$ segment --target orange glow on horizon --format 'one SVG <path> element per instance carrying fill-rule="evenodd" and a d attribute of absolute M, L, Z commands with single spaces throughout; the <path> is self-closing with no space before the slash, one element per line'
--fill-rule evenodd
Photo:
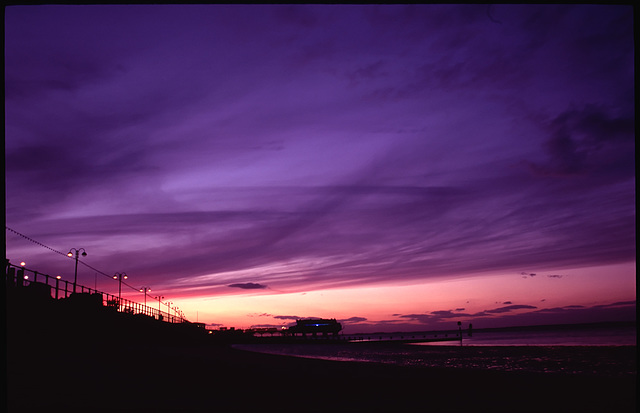
<path fill-rule="evenodd" d="M 509 305 L 520 305 L 533 307 L 537 310 L 567 306 L 582 306 L 603 305 L 615 302 L 635 299 L 635 262 L 610 266 L 567 270 L 558 272 L 540 272 L 534 276 L 516 273 L 510 274 L 481 275 L 450 280 L 443 280 L 396 286 L 387 284 L 371 286 L 328 289 L 304 292 L 283 293 L 270 290 L 253 291 L 248 294 L 193 296 L 171 296 L 189 319 L 201 322 L 239 328 L 249 328 L 254 325 L 282 325 L 292 322 L 295 317 L 316 317 L 346 319 L 360 317 L 371 323 L 381 322 L 391 325 L 395 323 L 415 323 L 417 329 L 422 325 L 408 319 L 403 319 L 398 315 L 423 314 L 446 311 L 463 314 L 475 314 Z M 618 274 L 614 282 L 601 275 L 613 272 Z M 532 310 L 524 309 L 509 312 L 515 314 Z"/>

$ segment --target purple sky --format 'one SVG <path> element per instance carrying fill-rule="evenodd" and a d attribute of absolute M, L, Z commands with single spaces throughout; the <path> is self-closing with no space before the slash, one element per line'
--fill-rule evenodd
<path fill-rule="evenodd" d="M 5 75 L 6 225 L 56 250 L 85 247 L 88 264 L 107 273 L 126 271 L 136 285 L 150 285 L 174 297 L 214 297 L 237 294 L 281 294 L 382 285 L 402 285 L 480 277 L 484 274 L 540 273 L 550 279 L 564 271 L 629 263 L 635 268 L 635 187 L 633 7 L 627 6 L 408 5 L 237 6 L 14 6 L 5 9 Z M 7 257 L 46 273 L 68 273 L 74 269 L 68 260 L 7 231 Z M 601 283 L 615 282 L 616 274 L 601 274 Z M 93 271 L 79 280 L 93 286 Z M 635 290 L 623 297 L 619 301 L 635 300 Z M 351 315 L 370 319 L 363 310 Z M 588 278 L 597 292 L 598 278 Z M 569 297 L 562 306 L 576 305 Z"/>

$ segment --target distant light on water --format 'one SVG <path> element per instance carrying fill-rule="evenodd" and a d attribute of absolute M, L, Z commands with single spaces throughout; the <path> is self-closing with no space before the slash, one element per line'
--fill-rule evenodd
<path fill-rule="evenodd" d="M 635 352 L 636 334 L 635 324 L 623 323 L 607 325 L 581 325 L 541 328 L 529 328 L 523 327 L 518 330 L 498 329 L 490 331 L 474 330 L 473 338 L 463 337 L 463 346 L 454 341 L 435 343 L 404 343 L 400 341 L 401 333 L 387 338 L 386 344 L 377 343 L 373 340 L 337 343 L 330 345 L 319 343 L 315 345 L 309 342 L 300 344 L 262 344 L 233 346 L 240 349 L 267 353 L 341 361 L 358 361 L 429 367 L 516 371 L 611 376 L 630 376 L 636 373 Z"/>

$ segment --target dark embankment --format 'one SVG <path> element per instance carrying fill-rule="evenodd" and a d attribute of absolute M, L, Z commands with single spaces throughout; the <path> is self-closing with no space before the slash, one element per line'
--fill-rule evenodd
<path fill-rule="evenodd" d="M 9 412 L 33 411 L 132 412 L 308 412 L 393 412 L 408 411 L 436 412 L 447 411 L 472 412 L 635 412 L 635 378 L 604 378 L 580 376 L 524 374 L 477 370 L 416 368 L 368 363 L 345 363 L 268 355 L 235 350 L 190 326 L 164 324 L 147 318 L 110 312 L 103 308 L 82 309 L 74 302 L 37 302 L 11 295 L 8 299 L 7 336 L 7 391 Z"/>

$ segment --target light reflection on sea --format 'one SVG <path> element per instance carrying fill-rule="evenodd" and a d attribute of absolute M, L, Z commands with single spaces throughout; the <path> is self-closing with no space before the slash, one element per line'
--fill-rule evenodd
<path fill-rule="evenodd" d="M 405 343 L 391 340 L 381 341 L 372 339 L 353 342 L 314 343 L 264 344 L 238 345 L 237 349 L 292 356 L 342 361 L 373 362 L 425 367 L 475 369 L 611 376 L 635 376 L 637 371 L 635 326 L 600 332 L 586 328 L 565 329 L 474 332 L 473 337 L 463 336 L 462 346 L 456 341 L 429 343 Z M 405 339 L 412 338 L 404 334 Z"/>
<path fill-rule="evenodd" d="M 314 344 L 257 344 L 235 345 L 237 349 L 271 354 L 339 361 L 373 362 L 422 367 L 476 369 L 546 373 L 558 373 L 609 376 L 636 376 L 636 346 L 488 346 L 484 347 L 462 346 L 419 346 L 402 343 L 364 343 Z"/>
<path fill-rule="evenodd" d="M 527 327 L 507 329 L 491 329 L 475 330 L 471 336 L 467 331 L 462 331 L 462 344 L 458 338 L 456 331 L 447 332 L 452 341 L 438 341 L 413 343 L 417 345 L 440 346 L 460 345 L 465 346 L 602 346 L 637 345 L 637 332 L 635 324 L 628 323 L 617 325 L 584 325 L 562 326 Z M 431 333 L 420 333 L 398 333 L 382 335 L 353 335 L 348 337 L 355 341 L 403 340 L 438 338 L 442 339 L 444 334 L 435 335 Z"/>

